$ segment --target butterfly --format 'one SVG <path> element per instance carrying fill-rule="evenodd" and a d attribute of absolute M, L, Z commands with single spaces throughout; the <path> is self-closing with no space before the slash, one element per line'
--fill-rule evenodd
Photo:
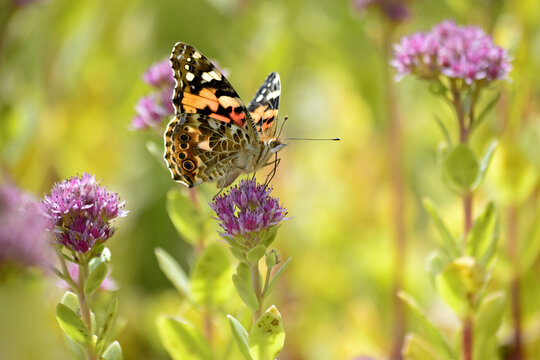
<path fill-rule="evenodd" d="M 170 60 L 176 84 L 172 100 L 176 116 L 170 121 L 164 134 L 165 150 L 164 157 L 174 180 L 191 188 L 206 182 L 216 182 L 219 188 L 227 187 L 242 173 L 252 173 L 265 166 L 271 164 L 270 158 L 286 146 L 276 135 L 278 111 L 281 89 L 280 76 L 274 72 L 269 75 L 246 107 L 235 90 L 217 67 L 191 45 L 179 42 L 175 44 L 171 54 Z"/>

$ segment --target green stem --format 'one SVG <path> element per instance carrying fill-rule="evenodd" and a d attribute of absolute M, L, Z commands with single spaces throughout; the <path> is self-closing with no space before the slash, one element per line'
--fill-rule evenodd
<path fill-rule="evenodd" d="M 254 312 L 253 317 L 253 321 L 254 323 L 259 319 L 262 314 L 263 302 L 263 298 L 261 289 L 260 278 L 260 274 L 258 261 L 257 261 L 250 264 L 252 283 L 255 294 L 257 298 L 259 307 L 257 311 Z"/>
<path fill-rule="evenodd" d="M 93 335 L 91 318 L 91 314 L 90 307 L 85 294 L 84 291 L 85 282 L 88 276 L 89 272 L 88 264 L 88 260 L 85 255 L 81 255 L 79 259 L 78 284 L 77 288 L 75 289 L 78 297 L 81 314 L 81 317 L 86 325 L 88 329 L 90 334 Z M 88 344 L 85 349 L 86 355 L 87 360 L 97 360 L 98 357 L 94 350 L 93 344 Z"/>
<path fill-rule="evenodd" d="M 268 286 L 270 282 L 271 272 L 272 268 L 268 268 L 266 274 L 264 285 L 262 292 L 263 299 L 266 294 L 268 287 Z"/>

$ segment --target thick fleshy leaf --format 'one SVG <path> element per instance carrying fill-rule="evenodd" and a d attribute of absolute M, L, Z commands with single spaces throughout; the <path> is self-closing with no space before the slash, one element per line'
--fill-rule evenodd
<path fill-rule="evenodd" d="M 459 251 L 457 246 L 456 241 L 448 229 L 446 225 L 443 221 L 434 205 L 431 200 L 424 198 L 423 203 L 424 207 L 432 219 L 443 240 L 444 250 L 451 258 L 455 258 L 459 255 Z"/>
<path fill-rule="evenodd" d="M 459 144 L 452 149 L 442 164 L 443 170 L 443 176 L 462 192 L 470 190 L 478 176 L 479 170 L 479 165 L 475 155 L 469 147 L 463 144 Z"/>
<path fill-rule="evenodd" d="M 503 292 L 498 292 L 486 296 L 484 300 L 477 311 L 474 323 L 474 348 L 475 360 L 489 360 L 497 358 L 497 345 L 496 334 L 502 322 L 505 310 L 506 303 L 506 299 Z"/>
<path fill-rule="evenodd" d="M 84 285 L 84 291 L 87 296 L 93 294 L 99 287 L 102 283 L 106 276 L 108 272 L 108 266 L 105 262 L 100 262 L 93 271 L 91 271 Z"/>
<path fill-rule="evenodd" d="M 73 312 L 77 313 L 79 310 L 79 303 L 77 295 L 72 292 L 68 291 L 66 291 L 66 292 L 63 296 L 60 302 L 70 308 Z"/>
<path fill-rule="evenodd" d="M 430 342 L 424 338 L 416 334 L 408 334 L 405 339 L 402 352 L 404 359 L 409 360 L 418 360 L 449 359 L 451 358 L 441 358 L 439 353 L 435 350 Z"/>
<path fill-rule="evenodd" d="M 176 360 L 184 360 L 188 359 L 197 360 L 212 360 L 217 359 L 212 352 L 210 344 L 208 342 L 197 329 L 187 322 L 164 316 L 157 319 L 157 327 L 160 338 L 165 348 L 171 357 Z"/>
<path fill-rule="evenodd" d="M 474 258 L 468 256 L 464 256 L 453 261 L 447 265 L 442 273 L 437 277 L 436 282 L 437 290 L 445 302 L 460 316 L 465 315 L 473 307 L 476 296 L 482 289 L 485 279 L 485 274 Z"/>
<path fill-rule="evenodd" d="M 56 309 L 56 317 L 59 324 L 64 333 L 72 339 L 79 343 L 84 344 L 90 343 L 91 339 L 91 335 L 88 329 L 82 319 L 72 310 L 67 306 L 61 303 L 58 303 Z"/>
<path fill-rule="evenodd" d="M 224 247 L 220 244 L 215 243 L 208 246 L 198 258 L 191 273 L 191 293 L 193 301 L 208 308 L 211 307 L 218 307 L 228 301 L 233 291 L 230 280 L 232 273 L 232 269 L 231 264 Z"/>
<path fill-rule="evenodd" d="M 417 320 L 422 329 L 422 333 L 430 343 L 432 348 L 443 359 L 455 359 L 456 357 L 451 347 L 440 332 L 427 318 L 424 311 L 412 296 L 401 290 L 398 295 L 408 306 Z"/>
<path fill-rule="evenodd" d="M 436 278 L 444 269 L 450 260 L 447 255 L 438 250 L 434 250 L 436 251 L 431 252 L 428 257 L 426 261 L 426 267 L 431 277 L 433 284 L 434 284 Z"/>
<path fill-rule="evenodd" d="M 109 345 L 103 354 L 101 358 L 101 359 L 106 360 L 122 360 L 122 352 L 120 344 L 119 344 L 117 340 Z"/>
<path fill-rule="evenodd" d="M 501 94 L 499 93 L 498 93 L 490 100 L 486 106 L 480 113 L 476 118 L 474 123 L 472 125 L 472 129 L 475 129 L 479 127 L 484 121 L 489 113 L 494 107 L 498 101 Z"/>
<path fill-rule="evenodd" d="M 118 307 L 118 298 L 114 297 L 110 303 L 106 312 L 103 324 L 99 330 L 96 343 L 96 353 L 100 354 L 107 340 L 107 336 L 116 315 Z"/>
<path fill-rule="evenodd" d="M 242 300 L 249 308 L 252 312 L 257 311 L 259 307 L 257 298 L 254 291 L 251 279 L 251 275 L 250 270 L 248 265 L 244 263 L 239 263 L 236 273 L 232 277 L 233 283 L 236 289 L 238 294 Z"/>
<path fill-rule="evenodd" d="M 519 265 L 521 273 L 525 273 L 535 264 L 537 259 L 540 252 L 540 222 L 537 222 L 534 226 L 529 235 L 524 237 L 520 247 Z"/>
<path fill-rule="evenodd" d="M 254 325 L 249 335 L 249 340 L 250 350 L 254 360 L 273 360 L 276 358 L 283 348 L 285 339 L 285 333 L 283 327 L 281 315 L 275 306 L 272 305 L 257 321 Z"/>
<path fill-rule="evenodd" d="M 488 168 L 494 153 L 497 147 L 498 143 L 495 139 L 490 144 L 480 162 L 478 175 L 473 185 L 473 189 L 477 189 L 482 183 L 485 177 Z"/>
<path fill-rule="evenodd" d="M 259 261 L 266 253 L 267 247 L 261 244 L 260 244 L 249 250 L 246 254 L 246 258 L 249 262 L 253 263 Z"/>
<path fill-rule="evenodd" d="M 483 212 L 476 220 L 471 230 L 468 235 L 467 242 L 467 253 L 477 259 L 482 266 L 484 266 L 488 263 L 495 251 L 498 237 L 498 232 L 496 228 L 496 217 L 494 207 L 492 203 L 491 203 L 486 206 Z"/>
<path fill-rule="evenodd" d="M 268 248 L 272 244 L 275 239 L 277 235 L 277 232 L 280 226 L 276 225 L 277 226 L 273 226 L 266 230 L 262 232 L 260 236 L 261 236 L 260 243 Z"/>
<path fill-rule="evenodd" d="M 167 252 L 163 249 L 158 247 L 154 249 L 154 252 L 158 261 L 159 266 L 161 270 L 164 274 L 180 293 L 189 299 L 191 298 L 190 286 L 188 278 L 186 274 L 178 262 Z"/>
<path fill-rule="evenodd" d="M 201 217 L 194 204 L 185 193 L 177 189 L 171 189 L 167 194 L 167 212 L 172 222 L 180 236 L 187 242 L 194 245 L 203 237 L 203 222 Z"/>
<path fill-rule="evenodd" d="M 282 275 L 284 271 L 287 267 L 289 264 L 292 258 L 288 258 L 279 268 L 274 275 L 269 284 L 264 294 L 265 297 L 268 297 L 276 285 L 278 280 Z"/>
<path fill-rule="evenodd" d="M 247 332 L 240 322 L 230 315 L 227 315 L 229 322 L 230 327 L 239 349 L 242 354 L 246 360 L 253 360 L 253 356 L 251 354 L 249 347 L 249 337 Z"/>

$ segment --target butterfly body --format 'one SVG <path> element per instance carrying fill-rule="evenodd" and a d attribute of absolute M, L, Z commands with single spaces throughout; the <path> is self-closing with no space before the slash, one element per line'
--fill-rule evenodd
<path fill-rule="evenodd" d="M 247 107 L 242 102 L 238 95 L 223 75 L 214 65 L 192 46 L 177 42 L 171 55 L 171 63 L 176 83 L 173 98 L 175 116 L 168 125 L 165 134 L 165 158 L 173 179 L 192 188 L 205 182 L 217 182 L 217 186 L 221 188 L 228 186 L 242 173 L 252 173 L 266 165 L 274 154 L 286 146 L 275 136 L 280 93 L 280 82 L 278 73 L 271 73 Z"/>

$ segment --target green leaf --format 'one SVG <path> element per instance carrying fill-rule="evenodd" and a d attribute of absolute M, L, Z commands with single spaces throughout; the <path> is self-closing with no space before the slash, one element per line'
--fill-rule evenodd
<path fill-rule="evenodd" d="M 105 351 L 102 356 L 101 359 L 106 360 L 122 360 L 122 352 L 120 344 L 116 341 L 112 343 L 111 343 Z"/>
<path fill-rule="evenodd" d="M 228 257 L 226 251 L 222 245 L 215 243 L 208 246 L 198 258 L 191 273 L 191 293 L 193 301 L 208 308 L 211 307 L 218 307 L 228 301 L 233 291 L 230 281 L 232 273 L 232 268 Z"/>
<path fill-rule="evenodd" d="M 281 315 L 275 306 L 272 305 L 257 321 L 252 328 L 249 338 L 250 349 L 254 360 L 273 360 L 276 358 L 283 348 L 285 339 L 285 333 L 283 328 Z"/>
<path fill-rule="evenodd" d="M 486 266 L 493 254 L 496 248 L 498 233 L 496 227 L 496 217 L 494 207 L 492 203 L 489 203 L 486 207 L 481 215 L 476 219 L 472 229 L 469 233 L 467 239 L 467 254 L 468 254 L 476 258 L 482 266 Z"/>
<path fill-rule="evenodd" d="M 108 264 L 102 262 L 97 265 L 93 271 L 91 271 L 84 285 L 84 292 L 87 296 L 93 294 L 99 287 L 102 283 L 106 276 L 108 272 Z"/>
<path fill-rule="evenodd" d="M 270 247 L 270 246 L 276 238 L 278 229 L 279 229 L 279 225 L 276 226 L 273 226 L 263 232 L 260 236 L 260 244 L 261 244 L 267 247 L 266 248 Z"/>
<path fill-rule="evenodd" d="M 494 96 L 486 106 L 477 117 L 472 125 L 472 130 L 477 128 L 483 123 L 486 118 L 488 113 L 491 111 L 498 101 L 500 97 L 500 93 L 499 93 Z"/>
<path fill-rule="evenodd" d="M 267 247 L 261 244 L 260 244 L 249 250 L 246 254 L 246 258 L 249 262 L 253 263 L 257 262 L 265 255 L 267 248 Z"/>
<path fill-rule="evenodd" d="M 230 327 L 239 349 L 242 354 L 246 360 L 253 360 L 253 356 L 251 354 L 249 347 L 249 340 L 248 333 L 239 321 L 235 319 L 232 315 L 227 315 L 229 322 Z"/>
<path fill-rule="evenodd" d="M 436 279 L 437 290 L 443 299 L 459 316 L 463 316 L 469 312 L 475 304 L 476 296 L 482 288 L 485 278 L 484 272 L 473 257 L 468 256 L 464 256 L 453 261 L 447 265 L 442 273 Z"/>
<path fill-rule="evenodd" d="M 450 260 L 447 256 L 440 251 L 436 250 L 429 254 L 426 263 L 426 267 L 431 277 L 433 284 L 434 284 L 436 278 L 444 269 Z"/>
<path fill-rule="evenodd" d="M 453 148 L 442 164 L 442 168 L 443 176 L 460 189 L 461 192 L 465 192 L 471 189 L 479 173 L 479 165 L 475 155 L 469 147 L 463 144 L 459 144 Z"/>
<path fill-rule="evenodd" d="M 277 280 L 279 279 L 290 262 L 292 258 L 288 258 L 280 267 L 276 272 L 270 282 L 264 294 L 264 297 L 267 297 L 272 291 L 276 285 L 277 284 Z"/>
<path fill-rule="evenodd" d="M 523 241 L 521 241 L 520 253 L 519 258 L 519 269 L 522 274 L 526 273 L 536 262 L 538 258 L 538 254 L 540 253 L 540 222 L 536 222 L 536 223 L 528 236 L 524 236 Z"/>
<path fill-rule="evenodd" d="M 191 297 L 190 287 L 188 278 L 182 268 L 174 258 L 168 253 L 163 249 L 158 247 L 154 249 L 154 252 L 158 261 L 159 266 L 161 270 L 178 291 L 187 298 L 190 299 Z"/>
<path fill-rule="evenodd" d="M 167 167 L 163 158 L 163 144 L 161 141 L 160 145 L 157 144 L 153 141 L 146 141 L 145 145 L 150 154 L 165 168 Z"/>
<path fill-rule="evenodd" d="M 478 175 L 471 189 L 478 189 L 482 183 L 485 177 L 485 175 L 490 164 L 494 153 L 499 143 L 495 140 L 493 140 L 486 151 L 480 162 Z"/>
<path fill-rule="evenodd" d="M 66 291 L 66 292 L 63 296 L 60 302 L 61 303 L 69 308 L 74 312 L 77 313 L 79 310 L 79 303 L 77 295 L 72 292 L 68 291 Z"/>
<path fill-rule="evenodd" d="M 202 335 L 199 331 L 190 324 L 170 317 L 163 316 L 157 319 L 157 327 L 160 338 L 165 348 L 171 357 L 176 360 L 184 360 L 188 359 L 199 360 L 215 360 L 216 358 L 212 352 L 211 347 L 207 340 Z"/>
<path fill-rule="evenodd" d="M 89 344 L 91 340 L 91 335 L 88 329 L 82 319 L 72 310 L 67 306 L 59 302 L 56 307 L 56 317 L 60 327 L 66 335 L 77 342 L 81 344 Z"/>
<path fill-rule="evenodd" d="M 426 360 L 441 359 L 439 354 L 427 340 L 420 336 L 416 334 L 410 334 L 406 336 L 403 347 L 402 352 L 404 359 L 409 360 Z"/>
<path fill-rule="evenodd" d="M 452 147 L 452 141 L 448 131 L 442 120 L 439 117 L 435 115 L 434 118 L 443 133 L 444 137 L 445 135 L 446 142 L 449 147 Z"/>
<path fill-rule="evenodd" d="M 428 199 L 423 199 L 423 204 L 425 209 L 432 219 L 443 240 L 443 248 L 448 254 L 451 258 L 455 258 L 459 255 L 459 251 L 456 242 L 454 238 L 451 234 L 446 225 L 443 221 L 433 203 Z"/>
<path fill-rule="evenodd" d="M 108 333 L 112 325 L 114 319 L 116 315 L 118 307 L 118 298 L 114 297 L 111 301 L 106 312 L 103 324 L 99 330 L 96 343 L 96 353 L 100 354 L 106 342 Z"/>
<path fill-rule="evenodd" d="M 486 297 L 478 309 L 474 323 L 474 360 L 488 360 L 496 358 L 497 346 L 496 334 L 502 323 L 505 311 L 506 303 L 506 299 L 503 292 L 498 292 L 486 296 Z"/>
<path fill-rule="evenodd" d="M 257 311 L 259 307 L 258 300 L 254 292 L 254 291 L 251 279 L 251 273 L 249 267 L 246 263 L 240 262 L 237 267 L 236 272 L 232 277 L 233 283 L 236 289 L 238 294 L 242 300 L 250 309 L 253 312 Z"/>
<path fill-rule="evenodd" d="M 452 349 L 438 329 L 427 319 L 424 311 L 412 296 L 401 290 L 398 294 L 399 298 L 406 303 L 418 321 L 419 325 L 421 326 L 423 333 L 427 338 L 436 352 L 444 359 L 455 359 L 456 357 Z"/>
<path fill-rule="evenodd" d="M 204 236 L 203 227 L 203 222 L 198 211 L 193 203 L 186 194 L 177 189 L 171 189 L 167 194 L 167 212 L 174 226 L 181 237 L 187 242 L 193 245 L 197 243 Z"/>

